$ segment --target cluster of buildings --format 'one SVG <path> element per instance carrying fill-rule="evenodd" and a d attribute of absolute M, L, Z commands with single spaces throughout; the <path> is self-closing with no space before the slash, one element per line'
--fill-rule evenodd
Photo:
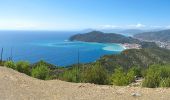
<path fill-rule="evenodd" d="M 135 43 L 131 44 L 127 43 L 124 43 L 123 46 L 127 49 L 141 49 L 141 45 Z"/>
<path fill-rule="evenodd" d="M 158 41 L 155 41 L 155 42 L 158 46 L 162 48 L 166 48 L 167 47 L 167 43 Z"/>

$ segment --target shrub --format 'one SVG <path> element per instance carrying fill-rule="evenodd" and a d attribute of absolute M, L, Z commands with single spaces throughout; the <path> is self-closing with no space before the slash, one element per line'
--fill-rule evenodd
<path fill-rule="evenodd" d="M 79 82 L 78 75 L 79 72 L 78 71 L 77 67 L 73 67 L 73 68 L 66 70 L 63 74 L 59 76 L 60 79 L 65 81 L 72 82 Z"/>
<path fill-rule="evenodd" d="M 136 77 L 140 77 L 141 76 L 141 72 L 139 67 L 132 67 L 128 70 L 127 75 L 127 79 L 129 84 L 130 83 L 134 82 Z"/>
<path fill-rule="evenodd" d="M 135 75 L 136 77 L 134 70 L 132 69 L 130 69 L 127 74 L 127 80 L 129 84 L 135 81 Z"/>
<path fill-rule="evenodd" d="M 29 62 L 24 61 L 20 61 L 16 63 L 16 68 L 19 72 L 24 73 L 28 75 L 30 75 L 31 70 Z"/>
<path fill-rule="evenodd" d="M 148 87 L 153 88 L 161 86 L 162 87 L 169 87 L 170 85 L 170 66 L 164 65 L 165 66 L 161 65 L 155 65 L 151 66 L 146 72 L 146 75 L 142 85 L 145 87 Z"/>
<path fill-rule="evenodd" d="M 137 67 L 132 67 L 126 72 L 124 71 L 122 67 L 117 67 L 114 71 L 113 75 L 112 73 L 112 79 L 111 77 L 112 81 L 112 84 L 115 85 L 122 86 L 127 85 L 135 81 L 136 77 L 137 77 L 141 76 L 141 72 L 139 68 Z"/>
<path fill-rule="evenodd" d="M 6 61 L 4 65 L 9 68 L 16 69 L 16 64 L 12 61 L 7 61 L 7 63 Z"/>
<path fill-rule="evenodd" d="M 122 67 L 117 67 L 114 71 L 113 75 L 112 76 L 112 84 L 115 85 L 122 86 L 130 84 L 129 83 L 125 72 L 124 72 Z"/>
<path fill-rule="evenodd" d="M 151 66 L 153 67 L 151 67 L 146 71 L 146 75 L 144 81 L 142 85 L 145 87 L 147 87 L 154 88 L 159 86 L 160 78 L 160 71 L 159 73 L 160 69 L 157 67 Z"/>
<path fill-rule="evenodd" d="M 5 62 L 6 61 L 0 61 L 0 66 L 4 66 Z"/>
<path fill-rule="evenodd" d="M 100 65 L 101 64 L 97 62 L 96 64 L 89 67 L 85 69 L 85 71 L 83 73 L 83 81 L 86 82 L 98 84 L 108 84 L 108 74 L 107 70 Z"/>
<path fill-rule="evenodd" d="M 47 66 L 41 65 L 38 66 L 32 69 L 31 76 L 35 78 L 42 79 L 43 80 L 48 79 L 49 75 L 49 71 L 50 71 Z"/>

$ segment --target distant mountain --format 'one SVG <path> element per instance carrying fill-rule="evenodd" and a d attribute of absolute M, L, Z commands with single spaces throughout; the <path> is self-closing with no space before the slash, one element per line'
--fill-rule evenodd
<path fill-rule="evenodd" d="M 170 41 L 170 30 L 161 30 L 163 31 L 151 32 L 146 32 L 134 35 L 134 37 L 139 39 L 153 41 L 157 41 L 166 42 Z"/>
<path fill-rule="evenodd" d="M 117 32 L 123 35 L 133 36 L 133 35 L 141 33 L 146 32 L 146 30 L 132 29 L 126 29 L 128 30 L 124 30 Z"/>
<path fill-rule="evenodd" d="M 73 36 L 71 36 L 69 40 L 73 41 L 77 41 L 92 42 L 107 43 L 140 43 L 140 41 L 131 37 L 127 37 L 119 34 L 111 33 L 105 33 L 98 31 L 93 31 L 91 32 L 86 33 L 82 34 L 78 34 Z"/>

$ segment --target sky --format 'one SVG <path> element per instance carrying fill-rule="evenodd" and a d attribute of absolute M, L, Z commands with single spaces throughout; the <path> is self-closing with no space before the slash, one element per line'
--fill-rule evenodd
<path fill-rule="evenodd" d="M 160 28 L 170 28 L 170 0 L 0 0 L 0 30 L 79 30 L 91 28 L 100 29 L 118 29 L 116 28 L 125 29 L 137 29 Z"/>

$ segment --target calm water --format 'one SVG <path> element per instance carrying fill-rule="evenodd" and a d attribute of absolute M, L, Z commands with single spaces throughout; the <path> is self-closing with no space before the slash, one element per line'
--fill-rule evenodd
<path fill-rule="evenodd" d="M 109 44 L 93 43 L 77 42 L 73 42 L 67 41 L 70 36 L 77 33 L 78 32 L 64 32 L 36 31 L 37 32 L 29 31 L 0 31 L 0 48 L 4 48 L 3 58 L 4 60 L 11 56 L 12 54 L 14 62 L 15 61 L 24 60 L 30 61 L 32 63 L 36 62 L 40 60 L 44 60 L 50 63 L 61 66 L 65 66 L 77 63 L 78 54 L 78 50 L 79 50 L 80 58 L 80 62 L 83 63 L 92 62 L 98 59 L 102 56 L 106 54 L 116 54 L 121 52 L 124 48 L 122 47 L 118 44 Z"/>

